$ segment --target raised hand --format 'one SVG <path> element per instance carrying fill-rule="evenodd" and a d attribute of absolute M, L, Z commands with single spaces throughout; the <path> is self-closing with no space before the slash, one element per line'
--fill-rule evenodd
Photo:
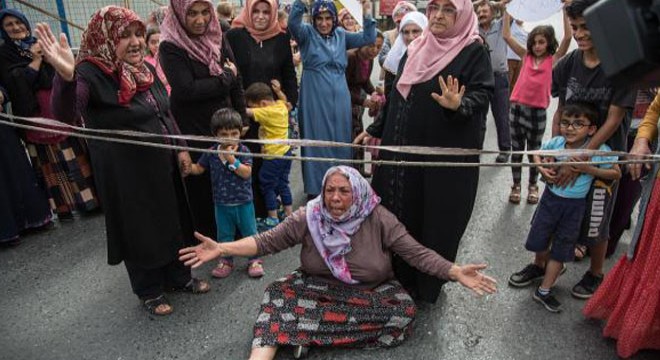
<path fill-rule="evenodd" d="M 446 83 L 442 76 L 439 76 L 439 84 L 442 92 L 442 96 L 436 93 L 432 93 L 431 95 L 436 102 L 443 107 L 452 110 L 457 110 L 460 106 L 462 98 L 465 92 L 465 85 L 460 86 L 458 81 L 459 80 L 450 75 L 448 75 Z"/>
<path fill-rule="evenodd" d="M 459 271 L 455 272 L 457 282 L 476 293 L 478 295 L 491 294 L 496 292 L 496 280 L 488 276 L 481 273 L 480 271 L 486 268 L 487 264 L 469 264 L 467 265 L 459 266 Z"/>
<path fill-rule="evenodd" d="M 69 45 L 65 34 L 61 33 L 58 40 L 52 32 L 48 24 L 42 23 L 38 23 L 35 30 L 35 34 L 41 46 L 41 50 L 44 60 L 52 66 L 65 81 L 72 81 L 74 77 L 75 67 L 75 59 L 72 51 Z"/>
<path fill-rule="evenodd" d="M 280 82 L 276 79 L 272 79 L 271 82 L 271 87 L 273 88 L 274 92 L 278 92 L 281 91 L 281 86 Z"/>
<path fill-rule="evenodd" d="M 223 252 L 220 244 L 205 236 L 195 231 L 194 235 L 201 243 L 198 245 L 193 247 L 189 247 L 179 250 L 179 260 L 185 263 L 183 264 L 194 269 L 202 265 L 207 262 L 212 260 L 223 254 Z"/>
<path fill-rule="evenodd" d="M 367 15 L 371 15 L 372 6 L 372 2 L 369 0 L 364 0 L 362 1 L 363 11 L 363 17 L 366 17 Z"/>

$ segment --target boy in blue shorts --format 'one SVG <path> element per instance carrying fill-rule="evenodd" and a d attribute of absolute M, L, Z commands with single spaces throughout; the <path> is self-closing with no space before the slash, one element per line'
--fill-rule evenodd
<path fill-rule="evenodd" d="M 217 138 L 225 140 L 212 146 L 211 149 L 230 152 L 217 154 L 213 153 L 204 153 L 196 164 L 192 164 L 191 175 L 199 175 L 210 169 L 211 174 L 212 186 L 214 200 L 218 242 L 229 242 L 234 241 L 237 228 L 243 237 L 254 236 L 257 232 L 251 184 L 251 171 L 252 161 L 251 157 L 243 155 L 234 155 L 233 152 L 249 153 L 248 148 L 239 142 L 243 123 L 240 115 L 232 109 L 226 108 L 216 111 L 211 120 L 211 131 Z M 217 278 L 225 278 L 230 275 L 233 268 L 233 258 L 221 258 L 216 268 L 212 271 L 212 275 Z M 248 274 L 252 277 L 261 277 L 264 273 L 262 261 L 259 257 L 249 259 Z"/>
<path fill-rule="evenodd" d="M 246 102 L 248 106 L 247 114 L 260 124 L 259 133 L 259 140 L 288 140 L 289 126 L 289 112 L 291 107 L 287 102 L 286 96 L 281 89 L 280 83 L 276 80 L 272 80 L 271 87 L 264 83 L 259 82 L 251 84 L 245 91 Z M 278 196 L 282 203 L 286 217 L 292 213 L 292 197 L 289 185 L 289 177 L 292 160 L 272 157 L 265 157 L 258 174 L 260 188 L 268 213 L 265 223 L 267 228 L 271 228 L 279 224 L 278 211 L 279 205 L 277 200 Z M 277 156 L 292 156 L 291 147 L 286 144 L 263 144 L 262 153 Z M 274 100 L 273 93 L 277 96 L 278 100 Z"/>
<path fill-rule="evenodd" d="M 561 305 L 552 294 L 551 289 L 564 269 L 564 263 L 572 261 L 574 257 L 574 248 L 579 238 L 586 205 L 586 199 L 594 179 L 615 180 L 621 178 L 621 172 L 617 164 L 601 164 L 597 165 L 572 165 L 574 170 L 581 173 L 573 184 L 565 187 L 555 186 L 554 181 L 557 175 L 556 167 L 539 167 L 539 171 L 545 179 L 547 186 L 532 220 L 531 228 L 525 245 L 526 249 L 536 253 L 534 263 L 528 265 L 522 270 L 510 276 L 509 285 L 516 287 L 524 287 L 531 284 L 534 280 L 542 278 L 542 283 L 534 292 L 533 299 L 543 305 L 548 311 L 556 313 L 561 312 Z M 555 137 L 543 144 L 541 150 L 585 149 L 595 131 L 598 112 L 587 104 L 572 104 L 563 106 L 559 127 L 561 135 Z M 600 156 L 593 156 L 590 161 L 616 161 L 618 157 Z M 571 160 L 565 156 L 556 156 L 554 160 L 558 162 Z M 545 162 L 539 156 L 534 156 L 534 162 L 539 165 Z M 610 151 L 609 146 L 602 144 L 598 150 Z"/>

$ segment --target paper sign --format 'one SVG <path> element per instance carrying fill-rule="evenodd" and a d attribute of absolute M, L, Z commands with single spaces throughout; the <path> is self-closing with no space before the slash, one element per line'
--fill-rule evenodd
<path fill-rule="evenodd" d="M 515 19 L 530 22 L 545 20 L 562 9 L 562 5 L 561 0 L 512 0 L 507 6 L 507 12 Z"/>
<path fill-rule="evenodd" d="M 361 2 L 357 0 L 339 0 L 342 6 L 347 9 L 362 29 L 363 25 L 363 7 Z"/>

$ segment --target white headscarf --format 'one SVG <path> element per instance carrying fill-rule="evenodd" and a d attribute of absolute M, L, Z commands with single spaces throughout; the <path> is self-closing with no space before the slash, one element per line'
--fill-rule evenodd
<path fill-rule="evenodd" d="M 428 26 L 428 20 L 425 14 L 417 11 L 413 11 L 406 14 L 403 18 L 399 26 L 399 33 L 383 64 L 383 68 L 393 74 L 397 74 L 399 64 L 401 59 L 407 50 L 407 46 L 404 42 L 402 32 L 405 27 L 410 24 L 415 24 L 423 30 Z"/>

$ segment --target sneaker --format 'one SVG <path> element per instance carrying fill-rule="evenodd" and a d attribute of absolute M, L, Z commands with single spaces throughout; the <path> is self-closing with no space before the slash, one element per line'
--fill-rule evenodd
<path fill-rule="evenodd" d="M 536 301 L 541 304 L 549 311 L 553 313 L 558 313 L 562 311 L 561 304 L 552 294 L 552 291 L 546 295 L 541 295 L 537 288 L 534 292 L 532 297 Z"/>
<path fill-rule="evenodd" d="M 500 154 L 496 157 L 496 163 L 506 163 L 508 161 L 509 157 L 509 155 L 507 154 L 502 154 L 504 153 Z"/>
<path fill-rule="evenodd" d="M 527 265 L 524 269 L 511 275 L 508 282 L 511 286 L 518 287 L 525 287 L 531 284 L 533 281 L 541 279 L 544 277 L 545 271 L 544 269 L 532 263 Z"/>
<path fill-rule="evenodd" d="M 255 259 L 257 260 L 253 260 L 249 261 L 248 266 L 248 275 L 253 278 L 258 278 L 263 276 L 264 274 L 263 264 L 263 260 L 259 259 Z"/>
<path fill-rule="evenodd" d="M 591 298 L 603 280 L 603 275 L 597 276 L 593 275 L 589 270 L 584 275 L 582 279 L 572 288 L 571 294 L 575 297 L 581 299 L 587 299 Z"/>
<path fill-rule="evenodd" d="M 264 222 L 264 227 L 268 229 L 269 230 L 277 226 L 280 222 L 279 218 L 267 217 Z"/>
<path fill-rule="evenodd" d="M 211 273 L 213 277 L 218 278 L 224 278 L 228 277 L 231 273 L 233 269 L 233 262 L 229 260 L 225 259 L 221 259 L 215 269 L 213 269 Z"/>

